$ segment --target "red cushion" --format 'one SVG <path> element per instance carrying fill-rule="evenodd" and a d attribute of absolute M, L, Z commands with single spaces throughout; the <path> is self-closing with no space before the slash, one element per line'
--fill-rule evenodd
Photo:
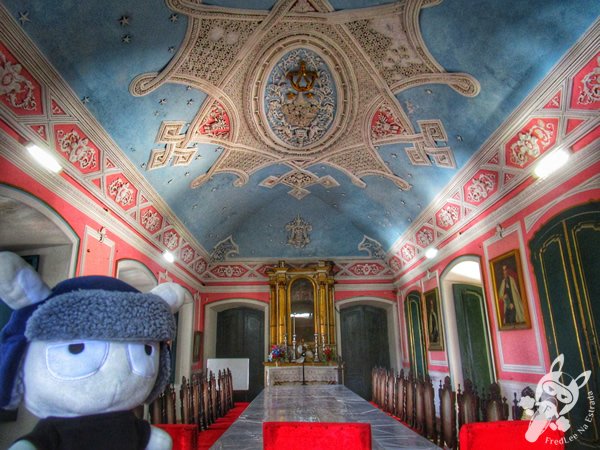
<path fill-rule="evenodd" d="M 482 449 L 491 450 L 536 450 L 547 449 L 560 450 L 564 449 L 564 433 L 558 430 L 553 430 L 549 427 L 542 433 L 536 441 L 532 443 L 526 440 L 525 435 L 530 424 L 529 420 L 519 420 L 515 421 L 506 421 L 484 422 L 471 423 L 463 425 L 460 430 L 459 439 L 461 450 L 478 450 Z"/>
<path fill-rule="evenodd" d="M 196 450 L 198 446 L 198 430 L 196 425 L 186 424 L 156 424 L 155 426 L 167 432 L 171 436 L 173 443 L 172 450 Z"/>
<path fill-rule="evenodd" d="M 342 423 L 320 422 L 263 422 L 263 449 L 292 450 L 307 450 L 309 442 L 311 450 L 371 450 L 371 428 L 369 423 Z"/>

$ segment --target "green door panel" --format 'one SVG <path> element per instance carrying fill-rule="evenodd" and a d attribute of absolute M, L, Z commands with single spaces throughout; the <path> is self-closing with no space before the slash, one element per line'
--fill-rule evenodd
<path fill-rule="evenodd" d="M 371 372 L 373 367 L 389 367 L 390 363 L 388 337 L 387 314 L 384 309 L 363 305 L 358 305 L 340 310 L 341 339 L 343 355 L 345 363 L 345 385 L 363 398 L 370 400 L 372 395 L 371 388 Z"/>
<path fill-rule="evenodd" d="M 264 386 L 264 371 L 263 362 L 265 357 L 264 352 L 264 312 L 248 308 L 234 308 L 217 313 L 217 320 L 216 358 L 249 358 L 249 383 L 248 402 L 261 392 Z"/>
<path fill-rule="evenodd" d="M 421 294 L 414 292 L 408 294 L 405 304 L 405 315 L 407 324 L 409 343 L 409 357 L 411 370 L 414 375 L 423 378 L 427 373 L 426 354 L 424 340 L 423 322 Z"/>
<path fill-rule="evenodd" d="M 598 448 L 600 442 L 598 414 L 590 421 L 586 421 L 591 404 L 585 399 L 591 391 L 597 405 L 600 392 L 600 364 L 598 350 L 598 332 L 600 328 L 600 203 L 596 202 L 570 209 L 553 218 L 537 232 L 529 244 L 541 307 L 549 353 L 552 360 L 560 354 L 564 354 L 563 373 L 576 377 L 585 370 L 592 370 L 588 384 L 579 390 L 579 400 L 567 416 L 573 426 L 566 434 L 578 437 L 566 446 L 570 449 Z M 563 376 L 563 382 L 568 382 L 568 376 Z"/>
<path fill-rule="evenodd" d="M 485 305 L 482 288 L 478 286 L 465 284 L 453 284 L 453 290 L 457 327 L 462 365 L 463 378 L 471 380 L 480 393 L 493 382 L 493 370 L 491 358 L 491 349 L 488 337 L 484 305 Z"/>

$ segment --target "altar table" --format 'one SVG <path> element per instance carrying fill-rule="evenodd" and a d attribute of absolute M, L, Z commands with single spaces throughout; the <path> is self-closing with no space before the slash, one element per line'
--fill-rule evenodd
<path fill-rule="evenodd" d="M 279 385 L 265 388 L 252 402 L 234 423 L 211 448 L 215 450 L 228 449 L 263 450 L 262 423 L 270 421 L 291 422 L 362 422 L 371 424 L 372 449 L 440 449 L 432 443 L 373 406 L 343 385 Z M 314 437 L 306 436 L 307 450 L 310 442 Z"/>
<path fill-rule="evenodd" d="M 340 379 L 340 370 L 338 366 L 331 366 L 306 364 L 303 368 L 302 364 L 287 364 L 278 366 L 265 365 L 264 372 L 264 382 L 266 387 L 289 384 L 302 384 L 303 378 L 306 383 L 313 384 L 338 384 Z"/>

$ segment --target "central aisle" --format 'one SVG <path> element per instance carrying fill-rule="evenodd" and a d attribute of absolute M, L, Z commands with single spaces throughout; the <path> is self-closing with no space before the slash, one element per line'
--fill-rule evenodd
<path fill-rule="evenodd" d="M 282 422 L 293 421 L 316 422 L 366 422 L 371 424 L 372 442 L 372 449 L 440 449 L 435 445 L 373 406 L 343 385 L 286 385 L 265 388 L 252 402 L 237 420 L 211 448 L 215 450 L 224 449 L 250 449 L 263 450 L 262 422 L 273 421 Z M 310 436 L 307 436 L 307 449 L 310 441 Z"/>

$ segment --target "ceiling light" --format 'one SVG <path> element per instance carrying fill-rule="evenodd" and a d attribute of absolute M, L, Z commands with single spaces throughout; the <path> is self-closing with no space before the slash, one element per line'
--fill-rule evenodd
<path fill-rule="evenodd" d="M 438 249 L 434 247 L 431 247 L 427 249 L 425 253 L 425 256 L 429 259 L 435 258 L 435 255 L 436 257 L 438 253 Z"/>
<path fill-rule="evenodd" d="M 172 263 L 175 261 L 175 257 L 174 256 L 171 252 L 167 251 L 164 251 L 162 255 L 162 256 L 168 263 Z"/>
<path fill-rule="evenodd" d="M 561 167 L 565 165 L 568 160 L 570 155 L 566 150 L 562 149 L 558 149 L 541 159 L 537 164 L 534 170 L 534 174 L 536 177 L 544 179 L 557 170 Z"/>
<path fill-rule="evenodd" d="M 48 151 L 44 149 L 33 143 L 28 143 L 26 147 L 28 151 L 32 156 L 36 162 L 46 169 L 51 171 L 55 173 L 58 173 L 63 169 L 55 157 Z"/>

